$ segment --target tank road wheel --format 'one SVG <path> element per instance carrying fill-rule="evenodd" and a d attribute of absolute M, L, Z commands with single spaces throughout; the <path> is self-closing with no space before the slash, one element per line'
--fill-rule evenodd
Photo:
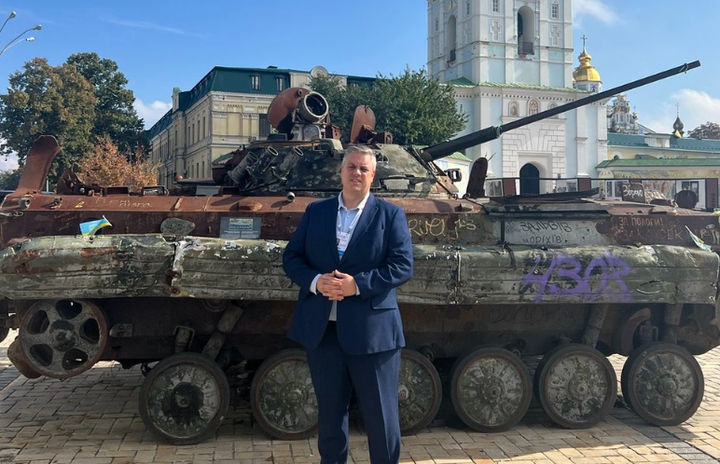
<path fill-rule="evenodd" d="M 254 374 L 251 386 L 250 395 L 252 412 L 260 427 L 271 436 L 281 439 L 304 439 L 313 435 L 317 430 L 318 416 L 318 407 L 305 352 L 300 349 L 288 349 L 279 352 L 265 360 Z"/>
<path fill-rule="evenodd" d="M 52 378 L 63 379 L 75 376 L 89 369 L 101 358 L 108 341 L 108 324 L 104 313 L 92 302 L 81 300 L 43 300 L 34 304 L 20 322 L 19 339 L 23 355 L 34 371 Z"/>
<path fill-rule="evenodd" d="M 535 388 L 537 397 L 543 408 L 553 421 L 566 428 L 586 428 L 595 425 L 609 414 L 617 398 L 617 380 L 615 372 L 609 360 L 600 352 L 586 345 L 574 344 L 566 344 L 557 347 L 546 354 L 538 365 L 535 377 Z"/>
<path fill-rule="evenodd" d="M 183 445 L 199 443 L 214 434 L 221 424 L 228 411 L 230 399 L 229 385 L 223 370 L 213 361 L 199 353 L 178 353 L 161 360 L 145 377 L 139 394 L 139 411 L 142 419 L 148 429 L 174 445 Z"/>
<path fill-rule="evenodd" d="M 419 352 L 403 349 L 401 353 L 401 366 L 399 380 L 399 410 L 401 434 L 406 435 L 411 435 L 426 427 L 435 417 L 440 407 L 442 398 L 442 389 L 440 377 L 433 364 Z"/>
<path fill-rule="evenodd" d="M 532 397 L 532 393 L 530 377 L 525 366 L 519 358 L 506 349 L 494 348 L 481 348 L 458 360 L 454 366 L 451 384 L 451 399 L 456 412 L 465 424 L 480 432 L 496 432 L 506 430 L 520 421 L 527 411 Z"/>
<path fill-rule="evenodd" d="M 627 403 L 636 414 L 649 423 L 658 426 L 668 426 L 677 425 L 689 419 L 697 410 L 702 400 L 704 391 L 704 377 L 700 366 L 697 361 L 685 348 L 667 343 L 654 343 L 642 346 L 633 351 L 624 364 L 621 376 L 621 384 L 623 395 Z"/>

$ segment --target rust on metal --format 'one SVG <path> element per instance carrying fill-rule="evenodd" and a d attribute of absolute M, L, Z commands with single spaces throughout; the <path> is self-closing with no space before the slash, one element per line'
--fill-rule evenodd
<path fill-rule="evenodd" d="M 365 143 L 369 140 L 366 136 L 359 140 L 359 137 L 362 131 L 370 132 L 374 131 L 376 123 L 375 115 L 371 108 L 365 104 L 356 108 L 353 119 L 353 122 L 351 127 L 350 142 L 353 143 Z"/>
<path fill-rule="evenodd" d="M 300 99 L 312 92 L 309 89 L 296 87 L 287 89 L 280 93 L 273 101 L 268 110 L 267 114 L 268 122 L 275 127 L 282 127 L 284 120 L 296 110 L 300 102 Z"/>
<path fill-rule="evenodd" d="M 41 191 L 44 185 L 52 162 L 55 156 L 62 150 L 53 136 L 42 135 L 35 143 L 25 159 L 25 167 L 16 191 L 25 193 L 31 191 Z"/>

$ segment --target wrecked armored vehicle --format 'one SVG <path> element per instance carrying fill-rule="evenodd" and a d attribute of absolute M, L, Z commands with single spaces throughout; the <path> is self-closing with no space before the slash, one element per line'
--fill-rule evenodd
<path fill-rule="evenodd" d="M 457 199 L 456 174 L 440 170 L 433 160 L 497 137 L 500 133 L 699 66 L 695 62 L 528 117 L 421 150 L 392 144 L 391 134 L 374 132 L 374 116 L 366 106 L 357 110 L 350 141 L 368 144 L 378 156 L 373 193 L 404 208 L 414 243 L 415 274 L 398 292 L 407 343 L 403 356 L 400 390 L 402 430 L 408 434 L 426 427 L 437 413 L 443 393 L 437 366 L 450 366 L 449 396 L 460 419 L 478 431 L 498 431 L 511 427 L 523 417 L 534 394 L 551 419 L 564 427 L 588 427 L 605 418 L 617 398 L 617 377 L 606 356 L 615 353 L 629 356 L 622 373 L 622 394 L 634 411 L 653 425 L 682 423 L 694 413 L 703 397 L 703 374 L 694 357 L 720 344 L 717 310 L 720 238 L 718 216 L 669 206 L 589 199 L 593 192 L 487 199 L 482 193 L 487 165 L 477 162 L 470 177 L 469 198 Z M 303 351 L 284 337 L 298 291 L 282 271 L 281 254 L 309 202 L 340 192 L 339 166 L 345 149 L 335 128 L 328 123 L 327 102 L 320 94 L 295 87 L 279 94 L 269 109 L 268 118 L 278 132 L 269 140 L 253 142 L 215 172 L 223 186 L 217 196 L 169 196 L 160 188 L 146 188 L 142 194 L 130 194 L 126 188 L 88 186 L 72 175 L 63 176 L 54 194 L 40 194 L 52 159 L 60 151 L 53 137 L 41 137 L 30 152 L 18 190 L 6 197 L 0 209 L 0 288 L 7 304 L 1 318 L 20 333 L 7 354 L 23 375 L 64 379 L 78 375 L 102 360 L 114 360 L 126 367 L 141 364 L 146 375 L 140 394 L 140 413 L 148 428 L 173 443 L 196 443 L 216 432 L 229 407 L 231 383 L 248 382 L 253 417 L 268 434 L 282 438 L 302 438 L 314 433 L 317 420 L 315 399 Z M 78 234 L 79 224 L 105 219 L 113 225 L 87 237 Z M 704 240 L 713 250 L 699 249 L 690 233 Z M 532 379 L 527 366 L 538 364 Z"/>

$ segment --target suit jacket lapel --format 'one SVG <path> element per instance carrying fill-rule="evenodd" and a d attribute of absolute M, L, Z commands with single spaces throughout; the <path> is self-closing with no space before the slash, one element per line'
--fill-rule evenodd
<path fill-rule="evenodd" d="M 360 238 L 367 230 L 377 212 L 378 207 L 377 200 L 374 195 L 370 194 L 367 201 L 364 209 L 359 219 L 347 248 L 341 260 L 340 261 L 341 263 L 346 260 L 349 253 L 354 251 L 357 242 Z"/>

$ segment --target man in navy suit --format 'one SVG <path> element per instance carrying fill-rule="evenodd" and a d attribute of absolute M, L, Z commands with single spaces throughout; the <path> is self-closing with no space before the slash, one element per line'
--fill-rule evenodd
<path fill-rule="evenodd" d="M 376 159 L 372 150 L 365 147 L 352 146 L 347 148 L 341 167 L 342 191 L 338 197 L 312 203 L 307 209 L 296 232 L 285 249 L 283 263 L 285 272 L 300 288 L 298 302 L 287 337 L 302 344 L 306 350 L 319 410 L 318 446 L 322 464 L 345 464 L 348 456 L 348 410 L 351 392 L 354 387 L 367 430 L 370 456 L 372 464 L 398 464 L 400 452 L 400 435 L 398 401 L 400 350 L 405 343 L 395 289 L 412 278 L 412 245 L 406 218 L 402 209 L 371 194 L 370 189 L 376 170 Z"/>

